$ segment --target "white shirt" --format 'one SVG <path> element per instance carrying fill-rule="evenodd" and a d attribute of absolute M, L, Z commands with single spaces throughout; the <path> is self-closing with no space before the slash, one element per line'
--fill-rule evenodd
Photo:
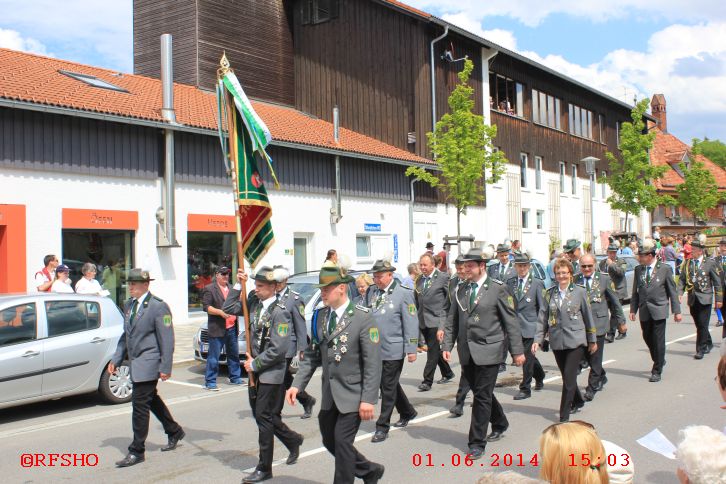
<path fill-rule="evenodd" d="M 65 282 L 59 279 L 54 281 L 51 287 L 51 292 L 58 293 L 75 293 L 70 283 L 70 279 Z"/>
<path fill-rule="evenodd" d="M 48 278 L 42 269 L 36 273 L 34 279 L 36 291 L 38 291 L 38 287 L 46 283 L 55 279 L 55 271 L 49 271 L 50 275 L 50 278 Z"/>
<path fill-rule="evenodd" d="M 336 324 L 343 318 L 345 311 L 349 305 L 349 301 L 346 300 L 346 302 L 338 307 L 339 308 L 330 308 L 334 310 L 330 312 L 330 316 L 328 320 L 328 325 L 329 323 L 333 313 L 337 314 L 336 315 Z M 327 327 L 326 325 L 326 329 L 327 331 Z"/>
<path fill-rule="evenodd" d="M 559 288 L 559 285 L 558 288 L 560 297 L 559 300 L 559 304 L 561 307 L 562 302 L 564 299 L 566 295 L 569 288 L 569 285 L 563 292 L 563 290 Z"/>
<path fill-rule="evenodd" d="M 272 304 L 277 301 L 277 299 L 276 295 L 273 295 L 273 296 L 263 301 L 262 300 L 262 305 L 263 311 L 267 310 L 271 304 Z"/>
<path fill-rule="evenodd" d="M 136 299 L 138 306 L 137 305 L 137 310 L 138 312 L 138 308 L 141 307 L 141 306 L 143 302 L 149 294 L 148 290 L 147 292 L 143 294 L 140 298 Z M 132 303 L 132 307 L 133 309 L 133 305 Z"/>
<path fill-rule="evenodd" d="M 75 287 L 76 293 L 81 294 L 103 295 L 107 295 L 109 291 L 105 291 L 101 286 L 99 282 L 95 279 L 90 280 L 83 277 L 76 283 Z"/>
<path fill-rule="evenodd" d="M 646 267 L 646 276 L 647 274 L 647 267 L 650 267 L 650 275 L 653 276 L 657 262 L 657 259 L 654 259 L 653 263 L 650 265 Z"/>
<path fill-rule="evenodd" d="M 482 272 L 482 276 L 477 282 L 476 280 L 477 287 L 474 293 L 474 295 L 478 294 L 478 293 L 487 279 L 487 274 L 484 270 L 484 272 Z"/>

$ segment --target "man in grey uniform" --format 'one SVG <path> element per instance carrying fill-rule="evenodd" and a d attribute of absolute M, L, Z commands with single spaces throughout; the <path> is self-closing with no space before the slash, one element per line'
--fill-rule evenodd
<path fill-rule="evenodd" d="M 400 285 L 393 276 L 395 269 L 387 260 L 377 260 L 372 269 L 376 289 L 372 296 L 371 310 L 376 324 L 380 331 L 382 368 L 381 381 L 381 412 L 376 424 L 376 430 L 371 442 L 381 442 L 386 440 L 390 426 L 390 421 L 394 406 L 401 417 L 394 425 L 396 427 L 406 427 L 409 421 L 416 417 L 417 413 L 407 398 L 399 382 L 405 358 L 412 362 L 416 361 L 419 327 L 413 291 Z"/>
<path fill-rule="evenodd" d="M 599 271 L 608 275 L 614 285 L 616 294 L 621 306 L 628 297 L 627 288 L 627 282 L 625 276 L 627 269 L 627 263 L 623 260 L 617 257 L 619 246 L 616 242 L 611 242 L 607 249 L 607 257 L 601 260 L 599 264 Z M 627 331 L 624 326 L 619 326 L 619 319 L 611 312 L 610 327 L 604 340 L 610 343 L 616 339 L 620 340 L 626 337 Z M 615 330 L 618 329 L 619 336 L 615 337 Z"/>
<path fill-rule="evenodd" d="M 570 262 L 573 266 L 573 276 L 579 272 L 579 260 L 581 256 L 581 242 L 576 239 L 568 239 L 566 243 L 563 247 L 563 251 Z"/>
<path fill-rule="evenodd" d="M 354 279 L 339 267 L 323 267 L 320 272 L 318 285 L 321 289 L 321 298 L 326 306 L 315 311 L 311 325 L 311 344 L 305 351 L 293 383 L 286 395 L 287 403 L 294 405 L 298 393 L 304 391 L 317 368 L 322 366 L 322 397 L 321 408 L 318 418 L 324 446 L 335 458 L 334 484 L 352 484 L 356 477 L 362 478 L 366 484 L 376 484 L 385 471 L 383 466 L 369 461 L 354 448 L 354 443 L 361 421 L 373 419 L 381 378 L 380 333 L 368 308 L 354 304 L 348 299 L 347 288 Z"/>
<path fill-rule="evenodd" d="M 128 287 L 131 297 L 124 306 L 124 331 L 118 343 L 116 352 L 106 370 L 112 375 L 123 361 L 129 359 L 131 378 L 133 382 L 132 405 L 132 423 L 134 438 L 124 459 L 115 463 L 119 467 L 129 467 L 145 461 L 145 442 L 149 428 L 149 411 L 161 422 L 168 439 L 168 445 L 160 450 L 165 451 L 174 450 L 180 440 L 185 437 L 185 432 L 173 418 L 157 391 L 158 380 L 166 381 L 171 375 L 174 349 L 174 333 L 172 325 L 172 318 L 168 305 L 163 301 L 149 292 L 150 277 L 148 272 L 135 268 L 130 271 L 127 278 Z"/>
<path fill-rule="evenodd" d="M 582 286 L 586 289 L 596 330 L 597 350 L 593 353 L 586 353 L 590 369 L 588 384 L 584 396 L 585 401 L 592 401 L 596 392 L 601 390 L 607 381 L 606 372 L 602 367 L 605 335 L 610 326 L 611 318 L 616 318 L 619 327 L 625 326 L 625 320 L 622 308 L 616 294 L 614 285 L 607 274 L 595 270 L 595 257 L 589 253 L 580 258 L 580 268 L 581 272 L 574 277 L 574 283 Z"/>
<path fill-rule="evenodd" d="M 505 244 L 498 244 L 496 251 L 496 256 L 500 263 L 490 266 L 487 270 L 488 276 L 494 279 L 504 282 L 516 276 L 517 274 L 510 258 L 510 247 Z"/>
<path fill-rule="evenodd" d="M 423 381 L 418 387 L 420 391 L 429 391 L 433 383 L 436 367 L 440 369 L 442 377 L 437 383 L 441 384 L 449 382 L 455 376 L 449 365 L 443 359 L 441 355 L 440 346 L 443 339 L 444 326 L 450 302 L 448 292 L 449 278 L 447 273 L 443 273 L 435 268 L 433 257 L 429 254 L 425 254 L 420 257 L 419 264 L 421 275 L 416 279 L 414 292 L 420 329 L 425 339 L 425 343 L 428 349 L 426 363 L 423 374 Z"/>
<path fill-rule="evenodd" d="M 308 344 L 307 327 L 305 317 L 305 306 L 300 294 L 290 289 L 287 284 L 289 272 L 285 267 L 277 265 L 273 267 L 273 272 L 277 285 L 276 289 L 278 301 L 283 304 L 290 314 L 293 323 L 291 327 L 290 344 L 286 356 L 287 363 L 284 384 L 284 390 L 289 389 L 294 377 L 291 371 L 291 364 L 295 356 L 301 357 Z M 298 400 L 303 406 L 304 413 L 301 418 L 306 419 L 311 417 L 313 408 L 316 402 L 315 398 L 303 391 L 297 395 Z M 284 400 L 284 392 L 279 396 Z M 279 409 L 282 410 L 282 404 Z"/>
<path fill-rule="evenodd" d="M 520 366 L 525 362 L 522 338 L 513 298 L 503 282 L 488 276 L 486 270 L 486 260 L 479 249 L 471 249 L 464 257 L 464 268 L 468 283 L 460 286 L 457 295 L 457 308 L 450 311 L 445 330 L 443 349 L 445 360 L 450 361 L 452 348 L 456 341 L 463 374 L 473 389 L 474 399 L 472 417 L 469 433 L 469 454 L 471 459 L 478 459 L 483 456 L 487 441 L 498 441 L 509 426 L 501 406 L 493 394 L 499 365 L 505 358 L 505 345 L 507 341 L 515 365 Z M 491 419 L 493 432 L 487 437 L 486 433 Z"/>
<path fill-rule="evenodd" d="M 531 352 L 531 347 L 537 330 L 538 314 L 543 304 L 544 285 L 543 281 L 534 277 L 530 270 L 531 262 L 528 253 L 514 252 L 514 264 L 518 275 L 506 281 L 511 293 L 515 295 L 517 313 L 519 320 L 525 357 L 525 362 L 523 366 L 523 379 L 520 385 L 518 394 L 514 396 L 514 400 L 521 400 L 531 397 L 531 384 L 533 377 L 535 381 L 535 390 L 542 390 L 545 373 L 540 362 Z"/>

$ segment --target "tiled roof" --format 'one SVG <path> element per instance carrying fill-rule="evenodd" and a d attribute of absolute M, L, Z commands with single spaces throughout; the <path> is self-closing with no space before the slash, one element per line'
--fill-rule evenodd
<path fill-rule="evenodd" d="M 399 1 L 395 0 L 382 0 L 383 2 L 392 6 L 397 7 L 424 18 L 429 18 L 433 16 L 428 13 L 410 6 Z"/>
<path fill-rule="evenodd" d="M 138 75 L 120 73 L 113 71 L 63 60 L 0 48 L 0 98 L 84 111 L 159 122 L 165 122 L 161 115 L 162 92 L 160 80 Z M 258 101 L 252 101 L 253 106 L 268 126 L 274 141 L 280 141 L 414 163 L 434 164 L 432 161 L 346 128 L 340 128 L 338 144 L 333 140 L 333 124 L 292 108 Z M 217 130 L 217 106 L 215 94 L 192 86 L 174 83 L 174 105 L 178 123 L 192 127 Z M 128 91 L 123 92 L 92 86 L 63 74 L 61 70 L 93 76 Z"/>
<path fill-rule="evenodd" d="M 656 187 L 660 190 L 668 192 L 674 191 L 676 186 L 683 183 L 683 178 L 676 170 L 674 166 L 684 159 L 686 155 L 692 160 L 703 162 L 706 168 L 713 173 L 720 190 L 726 191 L 726 171 L 706 157 L 702 155 L 693 155 L 690 151 L 690 147 L 686 144 L 671 134 L 665 133 L 657 128 L 652 129 L 656 134 L 655 140 L 651 152 L 651 160 L 654 165 L 659 166 L 668 165 L 671 169 L 667 170 L 663 177 L 655 182 Z"/>

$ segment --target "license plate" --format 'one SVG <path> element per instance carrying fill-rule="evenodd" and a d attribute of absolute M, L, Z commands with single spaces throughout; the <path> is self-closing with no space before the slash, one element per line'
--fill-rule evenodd
<path fill-rule="evenodd" d="M 205 353 L 208 352 L 208 343 L 202 343 L 201 346 L 201 352 Z"/>

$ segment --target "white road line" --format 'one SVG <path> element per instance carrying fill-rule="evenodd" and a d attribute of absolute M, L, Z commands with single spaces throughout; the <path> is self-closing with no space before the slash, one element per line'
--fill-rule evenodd
<path fill-rule="evenodd" d="M 558 380 L 562 378 L 561 374 L 560 376 L 556 376 L 543 380 L 543 383 L 549 383 Z M 618 360 L 607 360 L 602 363 L 603 367 L 604 366 L 614 362 Z"/>
<path fill-rule="evenodd" d="M 689 335 L 664 343 L 667 346 L 677 342 L 687 339 L 697 336 L 697 332 Z M 710 332 L 716 329 L 721 329 L 719 328 L 714 327 L 709 330 L 709 332 Z"/>
<path fill-rule="evenodd" d="M 165 381 L 165 383 L 169 383 L 179 385 L 195 388 L 199 389 L 204 390 L 204 389 L 203 385 L 190 383 L 186 382 L 169 379 Z"/>

